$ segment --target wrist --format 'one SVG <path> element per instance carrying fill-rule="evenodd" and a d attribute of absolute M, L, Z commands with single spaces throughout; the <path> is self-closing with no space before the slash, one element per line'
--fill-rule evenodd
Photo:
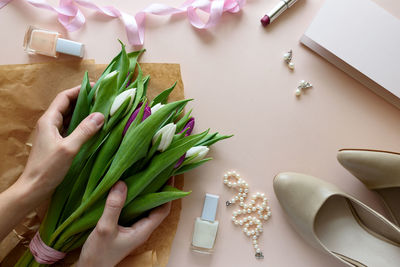
<path fill-rule="evenodd" d="M 30 206 L 32 209 L 39 206 L 40 204 L 50 196 L 53 190 L 41 184 L 40 183 L 38 178 L 28 174 L 24 172 L 16 182 L 12 185 L 12 189 L 18 197 L 20 204 L 24 206 Z"/>

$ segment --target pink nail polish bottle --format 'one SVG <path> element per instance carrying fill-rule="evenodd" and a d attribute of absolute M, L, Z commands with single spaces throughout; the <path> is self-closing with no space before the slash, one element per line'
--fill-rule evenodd
<path fill-rule="evenodd" d="M 84 44 L 61 38 L 61 34 L 57 32 L 53 31 L 46 30 L 30 26 L 26 32 L 23 45 L 26 52 L 30 54 L 39 54 L 54 57 L 58 57 L 58 53 L 63 53 L 82 58 L 84 55 Z"/>

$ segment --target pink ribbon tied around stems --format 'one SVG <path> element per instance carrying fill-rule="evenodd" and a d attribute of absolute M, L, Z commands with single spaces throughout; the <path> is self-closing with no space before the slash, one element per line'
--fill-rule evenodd
<path fill-rule="evenodd" d="M 93 10 L 112 18 L 120 18 L 125 26 L 128 40 L 131 45 L 143 45 L 144 40 L 145 22 L 145 16 L 148 14 L 163 16 L 186 13 L 191 25 L 199 29 L 207 29 L 214 26 L 219 22 L 220 18 L 224 12 L 235 13 L 239 12 L 242 8 L 246 0 L 188 0 L 179 7 L 175 8 L 164 4 L 156 3 L 150 5 L 133 16 L 119 10 L 112 6 L 107 6 L 101 7 L 89 0 L 60 0 L 58 7 L 53 7 L 44 0 L 25 0 L 30 4 L 38 8 L 46 9 L 54 12 L 58 14 L 58 21 L 65 27 L 67 31 L 75 31 L 81 28 L 85 22 L 85 17 L 78 6 Z M 196 11 L 197 9 L 201 10 L 208 14 L 208 20 L 205 22 L 202 21 Z M 12 1 L 13 0 L 0 0 L 0 9 Z"/>
<path fill-rule="evenodd" d="M 39 232 L 37 232 L 31 241 L 29 245 L 30 250 L 36 261 L 37 262 L 41 264 L 45 264 L 49 265 L 54 263 L 62 259 L 66 256 L 66 253 L 61 252 L 54 249 L 46 245 L 41 239 Z"/>

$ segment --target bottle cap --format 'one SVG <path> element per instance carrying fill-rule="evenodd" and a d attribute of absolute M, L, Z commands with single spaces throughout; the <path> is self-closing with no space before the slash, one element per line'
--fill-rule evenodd
<path fill-rule="evenodd" d="M 204 220 L 211 221 L 209 222 L 214 222 L 215 220 L 216 213 L 218 204 L 219 196 L 217 195 L 210 194 L 206 193 L 203 209 L 201 217 Z"/>
<path fill-rule="evenodd" d="M 75 56 L 80 57 L 82 58 L 84 55 L 84 44 L 61 38 L 58 38 L 57 40 L 56 47 L 56 51 L 62 53 L 71 55 Z"/>

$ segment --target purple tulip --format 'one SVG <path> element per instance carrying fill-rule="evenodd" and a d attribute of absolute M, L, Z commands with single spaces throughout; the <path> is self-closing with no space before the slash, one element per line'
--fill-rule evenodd
<path fill-rule="evenodd" d="M 136 118 L 138 114 L 140 111 L 141 107 L 143 103 L 139 103 L 137 108 L 136 109 L 132 114 L 129 119 L 123 131 L 123 136 L 125 135 L 128 129 L 132 123 Z M 146 104 L 142 120 L 143 121 L 148 117 L 151 115 L 151 111 L 150 107 Z"/>
<path fill-rule="evenodd" d="M 189 136 L 192 132 L 194 128 L 195 122 L 195 120 L 193 116 L 192 118 L 190 118 L 184 128 L 180 133 L 184 132 L 187 128 L 188 129 L 185 135 L 185 136 Z M 183 162 L 185 160 L 186 154 L 186 152 L 178 161 L 175 166 L 175 169 L 179 167 Z"/>
<path fill-rule="evenodd" d="M 189 136 L 192 132 L 194 128 L 195 122 L 195 118 L 193 117 L 189 119 L 187 123 L 183 129 L 180 133 L 184 132 L 187 128 L 188 129 L 185 135 L 185 136 Z"/>
<path fill-rule="evenodd" d="M 129 86 L 131 82 L 131 80 L 128 80 L 127 84 L 126 84 L 125 88 L 129 87 Z M 129 77 L 130 73 L 131 72 L 128 72 L 126 78 Z"/>

